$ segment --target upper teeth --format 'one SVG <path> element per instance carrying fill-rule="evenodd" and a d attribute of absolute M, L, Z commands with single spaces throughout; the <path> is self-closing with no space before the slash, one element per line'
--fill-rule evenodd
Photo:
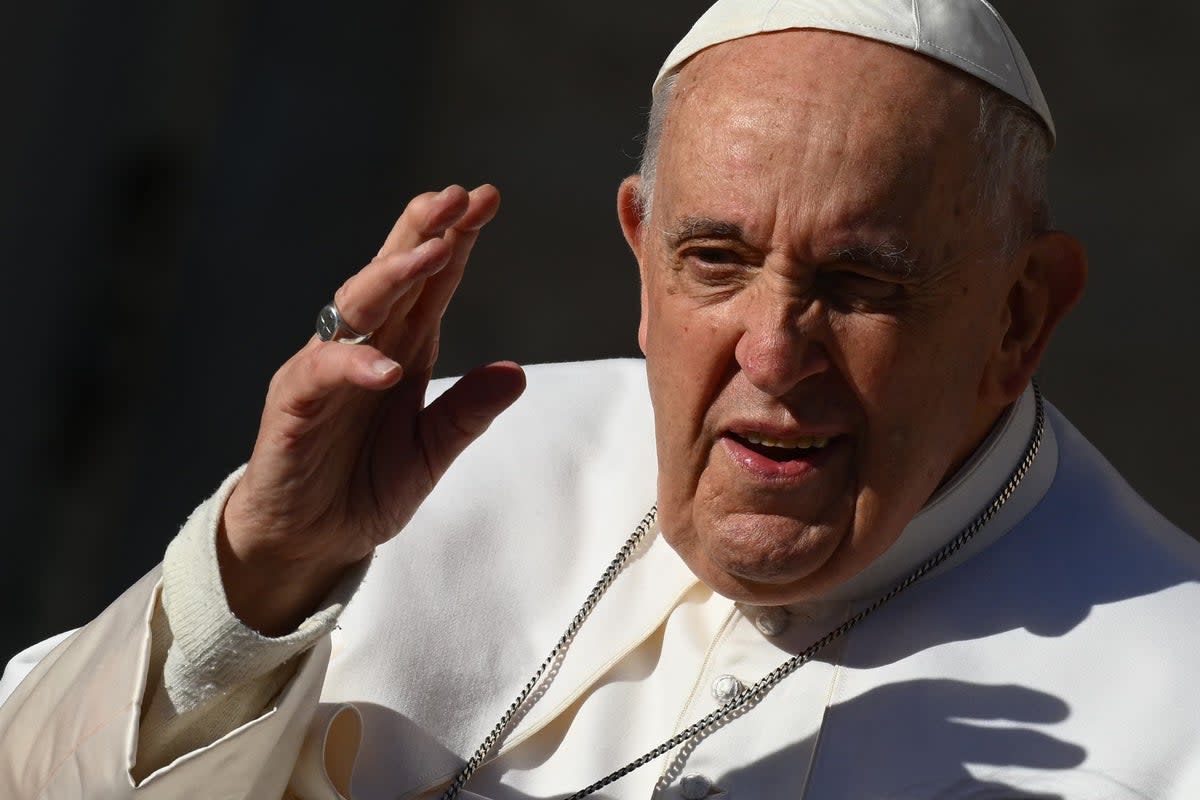
<path fill-rule="evenodd" d="M 778 439 L 748 432 L 744 437 L 753 444 L 788 449 L 800 449 L 823 448 L 828 444 L 828 437 L 800 437 L 793 439 Z"/>

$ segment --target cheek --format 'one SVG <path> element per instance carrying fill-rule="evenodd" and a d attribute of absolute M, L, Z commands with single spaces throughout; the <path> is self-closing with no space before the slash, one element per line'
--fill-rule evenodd
<path fill-rule="evenodd" d="M 651 399 L 654 412 L 659 470 L 660 518 L 681 530 L 690 526 L 691 509 L 702 474 L 710 459 L 715 435 L 706 424 L 729 376 L 735 337 L 731 338 L 712 309 L 701 307 L 681 294 L 658 290 L 651 285 L 647 301 L 645 353 Z"/>
<path fill-rule="evenodd" d="M 847 315 L 831 319 L 830 326 L 834 348 L 832 356 L 838 370 L 849 385 L 868 423 L 875 423 L 886 418 L 889 410 L 904 402 L 903 397 L 907 393 L 906 386 L 912 379 L 922 377 L 913 370 L 925 368 L 921 361 L 911 358 L 915 343 L 912 336 L 894 319 L 880 317 L 874 318 L 861 315 Z"/>
<path fill-rule="evenodd" d="M 648 287 L 645 326 L 645 354 L 647 358 L 651 392 L 657 414 L 662 411 L 662 421 L 674 430 L 683 422 L 686 429 L 693 430 L 700 424 L 728 376 L 736 338 L 722 319 L 719 310 L 705 306 L 667 286 L 655 285 L 669 282 L 670 278 L 663 278 Z"/>
<path fill-rule="evenodd" d="M 894 320 L 846 319 L 835 326 L 845 376 L 861 407 L 865 425 L 859 455 L 865 485 L 887 495 L 905 484 L 922 502 L 942 478 L 964 430 L 970 425 L 982 367 L 981 331 L 949 314 L 917 324 Z"/>
<path fill-rule="evenodd" d="M 912 417 L 909 413 L 911 385 L 904 375 L 918 365 L 909 365 L 905 338 L 899 326 L 892 320 L 856 318 L 836 321 L 832 327 L 839 352 L 840 368 L 860 410 L 863 428 L 858 434 L 857 459 L 860 479 L 868 494 L 883 489 L 890 476 L 896 474 L 900 455 L 910 449 Z M 907 378 L 919 378 L 915 373 Z"/>

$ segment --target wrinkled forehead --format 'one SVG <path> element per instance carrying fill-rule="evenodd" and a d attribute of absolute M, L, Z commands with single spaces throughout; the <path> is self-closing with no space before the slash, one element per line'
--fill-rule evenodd
<path fill-rule="evenodd" d="M 679 73 L 662 134 L 656 208 L 669 217 L 714 217 L 735 223 L 752 237 L 761 237 L 784 220 L 798 241 L 820 250 L 834 240 L 887 229 L 889 237 L 949 246 L 950 233 L 967 234 L 953 219 L 965 217 L 978 193 L 974 184 L 980 152 L 974 134 L 978 123 L 980 94 L 986 90 L 970 77 L 900 48 L 837 32 L 807 30 L 774 32 L 724 43 L 696 56 Z"/>
<path fill-rule="evenodd" d="M 797 0 L 716 0 L 668 55 L 654 83 L 656 88 L 679 68 L 707 48 L 758 34 L 784 30 L 817 29 L 852 34 L 918 53 L 970 75 L 1023 104 L 1041 118 L 1053 144 L 1056 126 L 1031 65 L 1013 33 L 988 0 Z"/>
<path fill-rule="evenodd" d="M 976 122 L 983 85 L 966 74 L 910 50 L 848 34 L 819 30 L 789 30 L 745 37 L 706 49 L 685 64 L 675 79 L 674 100 L 679 104 L 709 104 L 718 109 L 738 98 L 777 106 L 781 112 L 817 107 L 846 109 L 899 121 L 910 120 L 914 129 L 956 129 Z"/>
<path fill-rule="evenodd" d="M 980 156 L 974 135 L 983 87 L 971 77 L 912 51 L 851 35 L 820 30 L 793 30 L 747 37 L 718 45 L 698 54 L 678 74 L 663 133 L 663 157 L 682 168 L 713 167 L 709 182 L 727 193 L 770 179 L 787 180 L 793 190 L 835 194 L 847 204 L 871 207 L 886 215 L 893 207 L 911 210 L 933 194 L 957 194 L 966 188 Z"/>

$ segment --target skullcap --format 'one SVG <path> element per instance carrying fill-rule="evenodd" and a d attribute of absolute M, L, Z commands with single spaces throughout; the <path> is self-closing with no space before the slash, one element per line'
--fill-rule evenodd
<path fill-rule="evenodd" d="M 714 45 L 757 34 L 792 29 L 820 29 L 847 33 L 910 49 L 966 72 L 1011 96 L 1035 112 L 1046 123 L 1053 144 L 1056 134 L 1053 119 L 1034 72 L 1017 40 L 996 10 L 986 0 L 717 0 L 670 53 L 655 81 L 654 88 L 695 54 Z"/>

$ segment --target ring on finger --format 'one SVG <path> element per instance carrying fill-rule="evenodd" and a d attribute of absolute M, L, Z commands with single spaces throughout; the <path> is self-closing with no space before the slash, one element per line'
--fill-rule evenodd
<path fill-rule="evenodd" d="M 349 344 L 359 344 L 367 342 L 374 332 L 360 333 L 347 324 L 335 302 L 330 302 L 321 309 L 318 315 L 316 323 L 316 333 L 321 340 L 326 342 L 333 341 Z"/>

